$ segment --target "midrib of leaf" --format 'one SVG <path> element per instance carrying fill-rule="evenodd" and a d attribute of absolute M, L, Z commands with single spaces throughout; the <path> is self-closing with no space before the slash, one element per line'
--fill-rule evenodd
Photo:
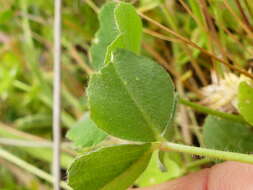
<path fill-rule="evenodd" d="M 118 77 L 123 86 L 130 98 L 133 102 L 134 104 L 137 108 L 143 117 L 145 122 L 146 122 L 147 125 L 154 134 L 154 135 L 157 140 L 161 140 L 162 138 L 162 136 L 161 136 L 159 131 L 155 130 L 156 129 L 156 125 L 154 124 L 153 123 L 149 118 L 149 117 L 138 103 L 138 102 L 131 93 L 130 91 L 125 84 L 123 79 L 121 78 L 119 72 L 118 74 L 116 67 L 115 69 L 114 63 L 110 63 L 113 65 L 113 68 L 117 77 Z"/>
<path fill-rule="evenodd" d="M 128 168 L 126 168 L 125 172 L 124 172 L 117 176 L 112 180 L 111 181 L 111 182 L 102 187 L 100 190 L 111 190 L 111 185 L 117 181 L 121 179 L 127 178 L 129 171 L 130 171 L 136 167 L 143 162 L 143 160 L 149 155 L 147 154 L 151 154 L 151 149 L 153 148 L 149 148 L 146 152 L 144 152 L 142 156 L 136 161 L 131 164 Z"/>

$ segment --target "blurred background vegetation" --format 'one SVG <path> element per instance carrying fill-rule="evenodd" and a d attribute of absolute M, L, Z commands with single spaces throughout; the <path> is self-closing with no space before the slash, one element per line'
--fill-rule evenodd
<path fill-rule="evenodd" d="M 52 119 L 53 43 L 53 1 L 37 0 L 0 0 L 0 147 L 21 159 L 45 171 L 50 173 L 52 153 L 49 146 L 52 134 Z M 189 39 L 214 55 L 233 65 L 250 69 L 253 56 L 253 1 L 249 0 L 133 0 L 129 2 L 134 4 L 139 11 L 183 36 Z M 75 155 L 82 150 L 75 147 L 65 137 L 66 131 L 77 123 L 88 110 L 85 92 L 89 76 L 93 71 L 89 54 L 89 48 L 99 25 L 97 14 L 104 0 L 72 0 L 63 2 L 62 71 L 63 75 L 62 88 L 62 102 L 63 152 L 62 157 L 63 181 L 66 177 L 65 170 Z M 180 95 L 206 104 L 211 107 L 215 105 L 217 109 L 233 112 L 228 102 L 218 103 L 208 101 L 209 96 L 202 92 L 202 88 L 214 84 L 214 78 L 223 78 L 230 71 L 208 55 L 177 40 L 173 35 L 169 34 L 143 19 L 145 30 L 143 42 L 143 54 L 153 58 L 160 64 L 166 68 L 173 77 L 177 89 Z M 24 190 L 51 189 L 50 184 L 38 178 L 34 175 L 5 160 L 0 157 L 0 189 L 7 190 Z M 201 144 L 201 136 L 199 132 L 202 121 L 202 116 L 180 106 L 178 111 L 177 128 L 177 141 L 198 145 Z M 113 143 L 111 139 L 103 143 Z"/>

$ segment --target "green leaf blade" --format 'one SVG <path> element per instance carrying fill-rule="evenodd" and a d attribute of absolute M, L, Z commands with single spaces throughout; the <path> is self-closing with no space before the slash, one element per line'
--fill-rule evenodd
<path fill-rule="evenodd" d="M 180 170 L 180 166 L 174 161 L 166 156 L 165 163 L 167 167 L 168 167 L 166 171 L 162 171 L 161 168 L 161 162 L 159 159 L 159 153 L 158 151 L 154 151 L 150 161 L 149 164 L 145 170 L 137 180 L 136 183 L 139 187 L 144 187 L 159 184 L 163 183 L 173 178 L 180 176 L 180 175 L 182 172 Z"/>
<path fill-rule="evenodd" d="M 253 125 L 253 88 L 246 83 L 247 82 L 243 82 L 241 83 L 240 83 L 238 91 L 238 105 L 239 111 L 240 113 L 249 124 Z"/>
<path fill-rule="evenodd" d="M 117 6 L 114 13 L 115 13 L 116 24 L 118 28 L 118 29 L 123 36 L 122 40 L 123 46 L 118 48 L 123 48 L 138 54 L 140 53 L 141 46 L 142 32 L 142 22 L 135 9 L 131 4 L 122 2 Z"/>
<path fill-rule="evenodd" d="M 205 145 L 209 148 L 227 151 L 230 151 L 244 153 L 249 153 L 253 151 L 253 133 L 246 125 L 229 120 L 223 119 L 216 117 L 212 116 L 208 116 L 205 122 L 203 134 L 204 134 L 204 139 Z"/>
<path fill-rule="evenodd" d="M 143 171 L 146 167 L 150 159 L 152 153 L 150 144 L 145 144 L 141 145 L 122 145 L 104 148 L 100 149 L 97 151 L 86 154 L 78 158 L 71 166 L 68 172 L 69 178 L 69 185 L 76 190 L 88 189 L 91 190 L 123 190 L 130 186 L 135 180 Z"/>
<path fill-rule="evenodd" d="M 140 53 L 142 34 L 142 22 L 135 9 L 131 4 L 122 2 L 118 3 L 110 2 L 105 5 L 101 10 L 99 16 L 100 28 L 96 35 L 95 43 L 91 46 L 91 56 L 93 65 L 97 71 L 98 70 L 101 69 L 105 63 L 108 63 L 111 57 L 112 52 L 118 48 L 126 49 L 135 53 L 138 54 Z"/>
<path fill-rule="evenodd" d="M 92 60 L 93 67 L 97 70 L 99 70 L 104 64 L 104 59 L 106 54 L 107 48 L 107 46 L 118 36 L 119 32 L 118 32 L 114 17 L 114 10 L 117 4 L 118 3 L 112 2 L 105 4 L 101 9 L 100 13 L 99 14 L 99 19 L 100 27 L 97 33 L 93 44 L 90 51 Z"/>
<path fill-rule="evenodd" d="M 139 55 L 141 47 L 142 31 L 142 22 L 135 9 L 131 4 L 122 2 L 120 3 L 119 3 L 115 9 L 114 13 L 116 25 L 119 32 L 119 34 L 115 39 L 107 48 L 106 56 L 105 59 L 105 63 L 109 63 L 111 59 L 112 53 L 117 49 L 125 49 L 133 52 Z"/>
<path fill-rule="evenodd" d="M 101 129 L 97 128 L 96 124 L 91 120 L 89 114 L 85 114 L 82 119 L 75 124 L 68 132 L 66 136 L 67 136 L 67 138 L 73 141 L 75 145 L 76 146 L 80 148 L 89 147 L 96 145 L 102 141 L 106 138 L 107 134 L 102 131 Z"/>
<path fill-rule="evenodd" d="M 130 140 L 148 142 L 159 140 L 161 135 L 171 121 L 174 108 L 175 100 L 174 87 L 169 76 L 163 68 L 149 59 L 134 54 L 125 50 L 117 50 L 113 56 L 113 62 L 104 67 L 99 74 L 95 74 L 91 79 L 89 84 L 88 93 L 90 107 L 91 113 L 91 117 L 99 127 L 114 136 L 125 139 Z"/>

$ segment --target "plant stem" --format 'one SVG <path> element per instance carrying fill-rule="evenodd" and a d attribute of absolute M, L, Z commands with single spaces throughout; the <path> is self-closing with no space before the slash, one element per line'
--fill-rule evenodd
<path fill-rule="evenodd" d="M 222 112 L 212 109 L 209 108 L 196 103 L 194 103 L 182 98 L 179 98 L 179 101 L 180 103 L 190 107 L 200 112 L 210 114 L 210 115 L 214 115 L 222 118 L 231 120 L 236 121 L 242 123 L 248 123 L 240 116 L 231 114 L 223 112 Z"/>
<path fill-rule="evenodd" d="M 189 164 L 186 165 L 187 171 L 190 169 L 201 166 L 202 165 L 207 164 L 213 161 L 214 160 L 212 160 L 208 158 L 203 158 L 205 159 L 200 159 L 189 163 Z"/>
<path fill-rule="evenodd" d="M 98 14 L 99 13 L 99 9 L 95 3 L 91 0 L 86 0 L 85 2 Z"/>
<path fill-rule="evenodd" d="M 180 144 L 165 142 L 166 143 L 162 143 L 160 147 L 160 150 L 165 151 L 171 151 L 180 152 L 184 153 L 197 155 L 201 156 L 205 156 L 211 158 L 222 160 L 235 161 L 237 161 L 245 163 L 253 164 L 253 156 L 251 155 L 239 153 L 222 151 L 218 150 L 211 149 L 198 147 L 191 146 Z"/>
<path fill-rule="evenodd" d="M 24 169 L 41 178 L 47 181 L 48 182 L 52 183 L 53 181 L 53 177 L 49 174 L 44 171 L 39 169 L 32 165 L 28 163 L 14 155 L 5 150 L 0 148 L 0 157 L 4 158 L 4 159 L 9 161 Z M 70 190 L 72 189 L 66 184 L 67 183 L 62 181 L 61 184 L 61 186 L 63 189 Z"/>

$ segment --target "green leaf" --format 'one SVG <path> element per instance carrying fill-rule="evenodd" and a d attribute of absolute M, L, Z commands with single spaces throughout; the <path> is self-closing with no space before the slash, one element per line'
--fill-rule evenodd
<path fill-rule="evenodd" d="M 128 188 L 145 169 L 150 159 L 152 152 L 150 144 L 136 145 L 130 145 L 121 145 L 104 148 L 98 150 L 81 156 L 75 160 L 68 171 L 68 182 L 71 187 L 76 190 L 81 190 L 85 189 L 90 190 L 124 190 Z"/>
<path fill-rule="evenodd" d="M 206 120 L 205 119 L 204 129 L 203 134 L 204 132 L 204 139 L 205 145 L 209 148 L 228 151 L 247 153 L 253 152 L 253 132 L 245 125 L 241 123 L 212 116 L 208 116 Z"/>
<path fill-rule="evenodd" d="M 167 157 L 166 156 L 165 162 L 166 166 L 168 166 L 166 171 L 162 171 L 161 168 L 161 164 L 159 158 L 158 151 L 155 151 L 152 156 L 150 162 L 148 166 L 141 176 L 140 176 L 136 182 L 136 184 L 140 187 L 150 186 L 153 185 L 162 183 L 171 179 L 177 177 L 182 173 L 179 165 L 171 159 L 170 159 Z"/>
<path fill-rule="evenodd" d="M 178 95 L 179 94 L 175 93 L 174 98 L 174 103 L 171 110 L 171 116 L 170 120 L 168 124 L 168 126 L 169 126 L 171 127 L 167 127 L 163 134 L 164 138 L 168 141 L 172 141 L 172 140 L 175 136 L 175 128 L 173 126 L 175 121 L 176 111 L 177 109 Z"/>
<path fill-rule="evenodd" d="M 118 35 L 116 39 L 107 47 L 107 50 L 105 58 L 105 63 L 109 63 L 111 60 L 111 58 L 113 51 L 121 47 L 123 48 L 124 47 L 122 37 L 123 39 L 123 35 Z"/>
<path fill-rule="evenodd" d="M 184 169 L 184 162 L 182 156 L 182 154 L 178 152 L 164 152 L 160 151 L 159 154 L 159 158 L 163 166 L 164 170 L 166 170 L 175 173 L 174 175 L 179 175 L 179 173 L 182 174 Z M 178 172 L 178 170 L 179 168 L 181 172 Z M 172 166 L 171 163 L 175 163 Z M 178 166 L 177 167 L 173 166 L 174 165 Z"/>
<path fill-rule="evenodd" d="M 142 22 L 135 9 L 131 4 L 127 3 L 120 3 L 116 8 L 114 13 L 115 13 L 116 24 L 118 28 L 119 32 L 122 36 L 121 40 L 122 40 L 123 47 L 119 47 L 119 48 L 123 48 L 131 51 L 137 54 L 141 53 L 140 52 L 142 35 Z"/>
<path fill-rule="evenodd" d="M 92 63 L 96 70 L 103 66 L 106 53 L 107 49 L 107 46 L 118 36 L 119 32 L 118 32 L 114 17 L 114 10 L 117 4 L 118 3 L 112 2 L 105 4 L 101 9 L 100 13 L 99 14 L 99 19 L 100 27 L 95 37 L 94 43 L 91 48 L 90 52 L 91 52 Z"/>
<path fill-rule="evenodd" d="M 119 50 L 114 53 L 112 62 L 108 64 L 98 73 L 93 75 L 89 83 L 88 94 L 91 116 L 92 120 L 102 129 L 112 135 L 123 139 L 148 142 L 159 140 L 171 122 L 174 110 L 175 98 L 174 87 L 169 75 L 161 66 L 149 59 L 141 56 L 138 56 L 126 50 Z"/>
<path fill-rule="evenodd" d="M 66 136 L 67 136 L 67 138 L 73 141 L 75 145 L 76 146 L 81 148 L 86 147 L 90 147 L 95 145 L 99 143 L 105 139 L 107 135 L 103 131 L 98 128 L 97 127 L 95 123 L 90 119 L 89 114 L 85 114 L 83 118 L 74 125 L 68 132 Z"/>
<path fill-rule="evenodd" d="M 240 113 L 249 124 L 253 125 L 253 88 L 246 83 L 247 82 L 243 82 L 241 83 L 240 83 L 238 91 L 238 105 L 239 111 Z"/>
<path fill-rule="evenodd" d="M 135 9 L 131 4 L 122 2 L 117 4 L 115 3 L 109 3 L 104 6 L 101 11 L 99 15 L 100 23 L 101 25 L 99 30 L 96 35 L 96 39 L 91 49 L 91 53 L 92 59 L 93 64 L 97 70 L 101 68 L 104 64 L 110 62 L 112 52 L 118 48 L 126 49 L 135 53 L 138 54 L 140 53 L 142 33 L 142 22 Z"/>

